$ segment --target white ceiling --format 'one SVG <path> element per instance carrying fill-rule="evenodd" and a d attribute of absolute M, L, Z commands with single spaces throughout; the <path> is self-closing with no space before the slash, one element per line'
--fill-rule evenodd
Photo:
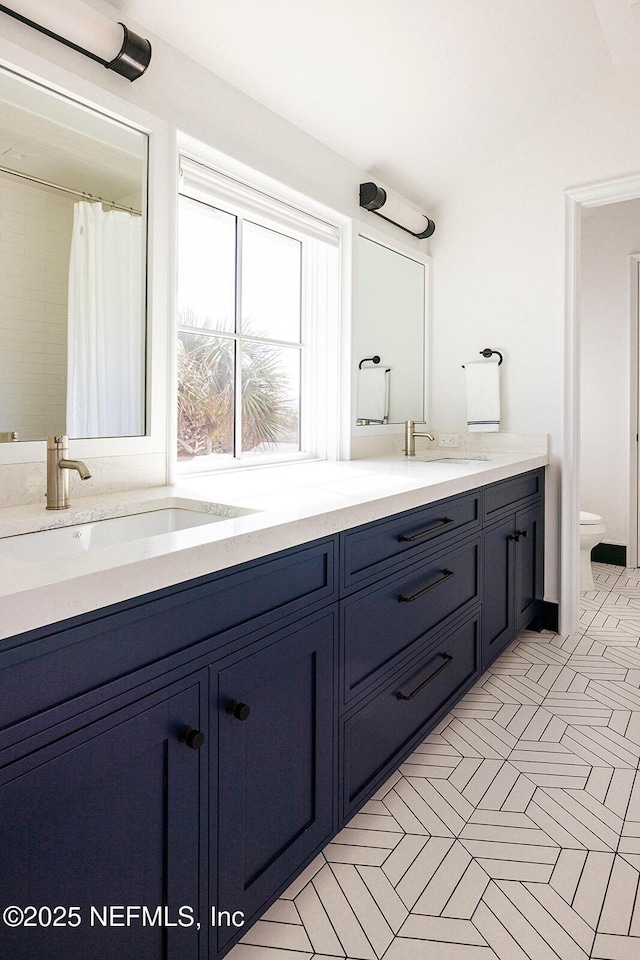
<path fill-rule="evenodd" d="M 530 134 L 555 108 L 571 103 L 621 65 L 614 48 L 628 33 L 626 22 L 634 0 L 187 0 L 110 0 L 124 20 L 134 20 L 182 50 L 238 88 L 400 192 L 427 208 L 519 139 Z"/>

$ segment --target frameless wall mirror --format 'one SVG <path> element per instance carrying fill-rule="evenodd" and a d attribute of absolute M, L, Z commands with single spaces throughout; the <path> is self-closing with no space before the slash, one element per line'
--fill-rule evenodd
<path fill-rule="evenodd" d="M 356 425 L 400 423 L 408 419 L 423 420 L 426 414 L 426 279 L 427 263 L 424 257 L 389 246 L 363 235 L 356 237 L 354 285 L 355 292 L 353 326 L 353 377 L 356 384 Z"/>
<path fill-rule="evenodd" d="M 6 70 L 0 69 L 0 414 L 0 437 L 8 442 L 40 440 L 55 432 L 78 438 L 137 436 L 145 434 L 146 223 L 148 138 L 146 134 Z"/>

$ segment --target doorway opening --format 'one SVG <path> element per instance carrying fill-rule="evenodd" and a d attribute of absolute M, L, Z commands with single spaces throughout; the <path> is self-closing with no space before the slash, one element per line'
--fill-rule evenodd
<path fill-rule="evenodd" d="M 609 257 L 618 258 L 614 269 L 605 270 L 597 249 L 608 230 L 615 241 L 617 227 L 627 218 L 633 228 L 634 210 L 624 204 L 632 200 L 640 213 L 640 177 L 633 177 L 569 191 L 565 195 L 565 291 L 565 403 L 562 490 L 562 533 L 560 631 L 565 634 L 576 632 L 579 613 L 579 508 L 604 516 L 608 511 L 612 520 L 608 538 L 622 540 L 627 548 L 626 565 L 637 565 L 638 556 L 638 296 L 638 260 L 630 257 L 640 245 L 630 240 L 623 256 L 619 256 L 623 238 L 609 245 Z M 607 326 L 602 298 L 605 275 L 609 284 L 617 280 L 616 324 Z M 581 488 L 581 470 L 601 441 L 593 469 Z M 581 380 L 598 376 L 598 390 L 581 391 Z M 585 259 L 596 265 L 590 278 L 585 275 Z M 611 481 L 614 469 L 617 490 L 612 498 Z M 635 304 L 635 317 L 630 324 L 629 303 Z M 593 397 L 598 397 L 600 406 L 592 404 Z M 610 443 L 614 452 L 602 450 Z M 638 215 L 638 237 L 640 243 L 640 219 Z M 620 303 L 625 303 L 620 318 Z"/>

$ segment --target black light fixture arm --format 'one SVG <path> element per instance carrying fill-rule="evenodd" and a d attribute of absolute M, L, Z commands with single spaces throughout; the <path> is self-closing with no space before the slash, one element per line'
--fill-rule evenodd
<path fill-rule="evenodd" d="M 150 63 L 152 50 L 150 42 L 129 30 L 124 23 L 119 22 L 123 29 L 123 40 L 121 48 L 116 57 L 108 61 L 79 45 L 54 32 L 4 5 L 0 3 L 0 12 L 9 16 L 97 62 L 103 66 L 133 81 L 144 73 Z"/>

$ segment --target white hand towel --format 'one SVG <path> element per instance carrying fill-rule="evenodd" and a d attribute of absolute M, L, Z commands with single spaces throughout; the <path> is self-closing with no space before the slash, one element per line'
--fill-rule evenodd
<path fill-rule="evenodd" d="M 358 372 L 357 420 L 366 420 L 372 423 L 385 423 L 388 416 L 388 376 L 387 369 L 382 367 L 369 368 L 363 367 Z"/>
<path fill-rule="evenodd" d="M 498 361 L 482 360 L 469 362 L 464 365 L 466 379 L 468 432 L 498 432 L 500 425 L 500 377 Z"/>

